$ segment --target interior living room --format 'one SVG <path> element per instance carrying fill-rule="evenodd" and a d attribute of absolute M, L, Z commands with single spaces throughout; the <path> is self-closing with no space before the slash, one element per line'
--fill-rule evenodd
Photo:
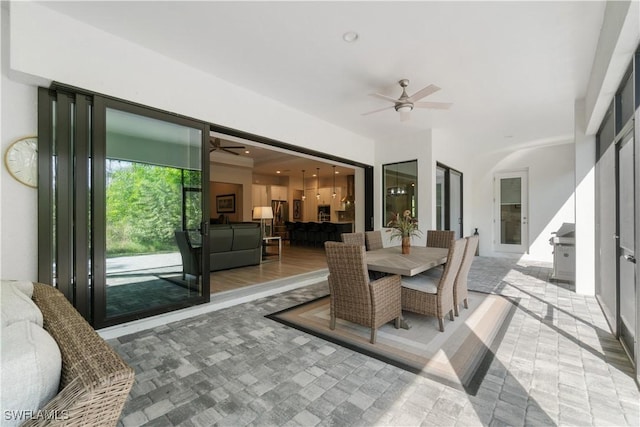
<path fill-rule="evenodd" d="M 1 5 L 1 146 L 4 159 L 0 174 L 1 404 L 6 425 L 42 425 L 53 419 L 83 425 L 637 425 L 640 418 L 640 278 L 636 262 L 640 225 L 640 3 L 636 1 L 515 2 L 76 2 L 2 1 Z"/>

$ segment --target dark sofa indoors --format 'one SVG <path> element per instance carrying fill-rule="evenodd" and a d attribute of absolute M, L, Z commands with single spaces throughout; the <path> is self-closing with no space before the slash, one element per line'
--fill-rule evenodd
<path fill-rule="evenodd" d="M 262 247 L 261 229 L 259 223 L 238 223 L 234 224 L 211 224 L 209 234 L 210 271 L 215 271 L 244 266 L 260 264 Z"/>

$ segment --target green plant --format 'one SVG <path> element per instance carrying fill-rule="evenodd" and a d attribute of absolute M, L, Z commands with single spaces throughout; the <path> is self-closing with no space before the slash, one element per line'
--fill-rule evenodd
<path fill-rule="evenodd" d="M 412 217 L 410 210 L 405 210 L 401 216 L 400 213 L 394 214 L 392 220 L 388 222 L 387 227 L 392 228 L 391 232 L 392 232 L 391 238 L 400 237 L 398 238 L 420 236 L 421 232 L 418 227 L 418 220 Z"/>

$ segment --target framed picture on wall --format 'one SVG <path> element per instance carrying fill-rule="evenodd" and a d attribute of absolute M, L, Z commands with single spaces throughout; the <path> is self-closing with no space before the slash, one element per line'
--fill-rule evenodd
<path fill-rule="evenodd" d="M 297 199 L 298 200 L 293 200 L 293 219 L 296 220 L 300 220 L 302 217 L 302 213 L 301 200 Z"/>
<path fill-rule="evenodd" d="M 218 213 L 235 213 L 235 194 L 229 194 L 227 195 L 222 195 L 216 196 L 216 209 Z"/>

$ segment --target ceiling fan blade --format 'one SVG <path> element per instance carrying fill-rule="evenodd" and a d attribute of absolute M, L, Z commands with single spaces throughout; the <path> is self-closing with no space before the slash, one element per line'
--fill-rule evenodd
<path fill-rule="evenodd" d="M 368 115 L 382 111 L 394 108 L 396 106 L 388 106 L 383 108 L 371 111 L 364 113 L 360 114 L 364 116 L 367 115 Z"/>
<path fill-rule="evenodd" d="M 220 147 L 220 149 L 224 151 L 235 155 L 239 155 L 239 153 L 229 150 L 225 147 Z"/>
<path fill-rule="evenodd" d="M 410 102 L 414 102 L 427 96 L 441 89 L 437 86 L 431 84 L 415 93 L 408 98 L 409 103 Z"/>
<path fill-rule="evenodd" d="M 368 95 L 391 102 L 393 102 L 394 104 L 399 101 L 398 100 L 394 98 L 384 95 L 376 93 L 372 93 Z"/>
<path fill-rule="evenodd" d="M 422 108 L 437 109 L 445 110 L 450 108 L 452 105 L 452 103 L 436 102 L 416 102 L 415 104 L 414 102 L 414 107 Z"/>
<path fill-rule="evenodd" d="M 400 121 L 403 122 L 410 120 L 411 115 L 409 111 L 400 111 Z"/>

